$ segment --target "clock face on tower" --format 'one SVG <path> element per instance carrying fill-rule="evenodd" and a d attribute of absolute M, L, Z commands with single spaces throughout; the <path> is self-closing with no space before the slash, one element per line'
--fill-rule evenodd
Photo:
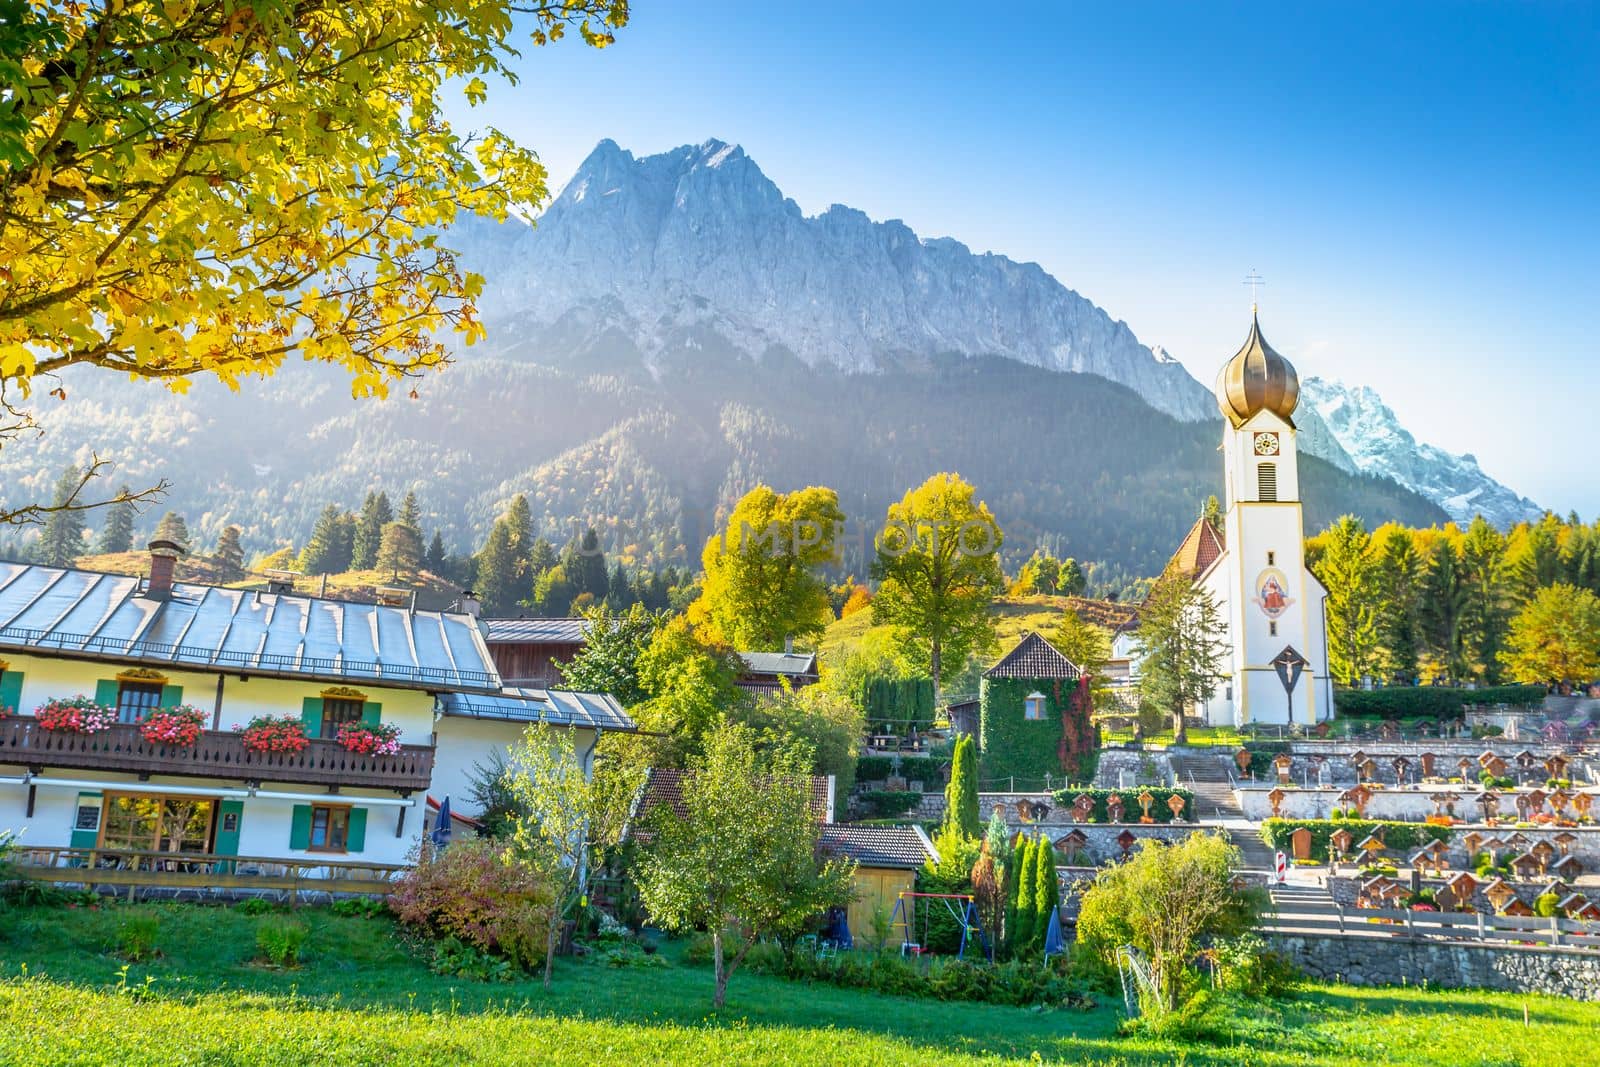
<path fill-rule="evenodd" d="M 1279 437 L 1276 432 L 1258 432 L 1254 435 L 1253 446 L 1255 454 L 1259 456 L 1276 456 L 1280 451 Z"/>

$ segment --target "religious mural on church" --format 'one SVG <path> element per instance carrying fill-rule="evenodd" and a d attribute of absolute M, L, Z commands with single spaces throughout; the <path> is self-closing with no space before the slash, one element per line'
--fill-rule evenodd
<path fill-rule="evenodd" d="M 1283 572 L 1272 566 L 1260 572 L 1254 584 L 1258 594 L 1252 600 L 1269 618 L 1275 619 L 1282 615 L 1295 601 L 1288 594 L 1287 580 Z"/>

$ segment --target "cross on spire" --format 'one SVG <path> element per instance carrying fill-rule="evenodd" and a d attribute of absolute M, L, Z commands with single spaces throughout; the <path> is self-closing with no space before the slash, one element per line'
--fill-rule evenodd
<path fill-rule="evenodd" d="M 1252 314 L 1256 313 L 1258 307 L 1257 302 L 1257 289 L 1265 284 L 1260 275 L 1252 268 L 1251 272 L 1247 275 L 1242 284 L 1249 285 L 1252 291 Z"/>

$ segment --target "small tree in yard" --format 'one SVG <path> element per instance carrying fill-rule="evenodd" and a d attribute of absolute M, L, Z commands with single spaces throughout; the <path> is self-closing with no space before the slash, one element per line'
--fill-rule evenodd
<path fill-rule="evenodd" d="M 984 831 L 979 816 L 977 765 L 973 738 L 969 735 L 958 738 L 953 753 L 951 777 L 945 792 L 946 807 L 942 829 L 944 833 L 954 832 L 967 839 L 977 839 Z"/>
<path fill-rule="evenodd" d="M 594 797 L 593 785 L 575 751 L 571 731 L 541 723 L 531 726 L 513 752 L 509 781 L 510 791 L 523 811 L 513 818 L 512 842 L 517 858 L 545 878 L 554 889 L 550 899 L 544 972 L 544 986 L 549 987 L 562 912 L 576 891 L 584 871 Z"/>
<path fill-rule="evenodd" d="M 1172 717 L 1175 744 L 1187 743 L 1185 713 L 1197 703 L 1211 699 L 1216 690 L 1224 647 L 1222 613 L 1209 591 L 1192 583 L 1182 573 L 1170 572 L 1159 579 L 1141 609 L 1139 637 L 1143 655 L 1139 691 L 1141 709 L 1158 709 Z"/>
<path fill-rule="evenodd" d="M 805 760 L 784 750 L 764 758 L 758 751 L 755 732 L 731 723 L 706 735 L 703 754 L 693 760 L 683 785 L 683 814 L 664 804 L 649 814 L 650 845 L 642 856 L 637 876 L 641 899 L 655 921 L 675 931 L 703 928 L 712 934 L 716 1008 L 724 1005 L 727 984 L 751 947 L 765 936 L 792 936 L 829 907 L 849 902 L 854 863 L 818 859 L 819 823 L 811 804 Z M 738 943 L 726 944 L 731 932 Z"/>
<path fill-rule="evenodd" d="M 1241 892 L 1234 889 L 1232 872 L 1238 861 L 1238 851 L 1221 836 L 1196 833 L 1177 843 L 1145 840 L 1133 858 L 1103 870 L 1084 894 L 1077 924 L 1077 941 L 1114 966 L 1119 948 L 1131 944 L 1146 955 L 1157 994 L 1156 1002 L 1144 1006 L 1154 1015 L 1176 1008 L 1184 970 L 1199 948 L 1202 938 L 1234 936 L 1249 928 L 1260 907 L 1260 891 Z"/>

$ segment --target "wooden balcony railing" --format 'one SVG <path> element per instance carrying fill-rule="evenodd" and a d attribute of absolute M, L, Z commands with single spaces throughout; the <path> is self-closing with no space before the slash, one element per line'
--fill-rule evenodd
<path fill-rule="evenodd" d="M 94 887 L 127 887 L 130 900 L 138 889 L 149 887 L 178 891 L 221 892 L 241 890 L 271 893 L 294 904 L 304 895 L 343 893 L 385 895 L 392 891 L 395 878 L 406 870 L 405 866 L 323 858 L 295 860 L 193 853 L 136 851 L 112 849 L 18 848 L 12 857 L 14 875 L 27 880 Z"/>
<path fill-rule="evenodd" d="M 403 745 L 396 755 L 364 755 L 350 752 L 333 740 L 314 739 L 299 753 L 263 753 L 246 750 L 241 733 L 204 730 L 193 747 L 145 740 L 136 724 L 122 724 L 94 734 L 43 730 L 32 717 L 15 717 L 0 722 L 0 763 L 42 768 L 110 771 L 262 782 L 296 783 L 393 789 L 402 792 L 426 789 L 430 782 L 435 750 L 431 745 Z"/>

